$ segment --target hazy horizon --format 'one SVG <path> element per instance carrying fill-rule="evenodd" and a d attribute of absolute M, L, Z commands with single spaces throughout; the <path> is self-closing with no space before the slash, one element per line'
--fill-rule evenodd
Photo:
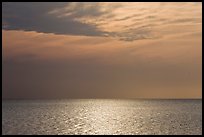
<path fill-rule="evenodd" d="M 201 98 L 95 98 L 97 97 L 92 98 L 88 97 L 89 98 L 2 98 L 2 100 L 73 100 L 71 99 L 75 100 L 73 99 L 79 100 L 77 99 L 81 100 L 80 99 L 84 100 L 82 99 L 86 100 L 90 99 L 94 99 L 98 100 L 96 99 L 103 100 L 202 100 L 202 96 Z"/>

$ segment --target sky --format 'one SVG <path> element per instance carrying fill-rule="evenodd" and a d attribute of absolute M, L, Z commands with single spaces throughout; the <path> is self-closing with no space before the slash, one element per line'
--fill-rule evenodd
<path fill-rule="evenodd" d="M 202 2 L 178 2 L 174 3 L 162 2 L 134 2 L 128 3 L 82 2 L 61 2 L 57 3 L 35 2 L 2 2 L 2 55 L 2 99 L 33 99 L 78 98 L 202 98 Z"/>

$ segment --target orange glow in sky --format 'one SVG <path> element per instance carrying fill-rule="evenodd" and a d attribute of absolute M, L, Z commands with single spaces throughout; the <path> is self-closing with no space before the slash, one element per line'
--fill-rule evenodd
<path fill-rule="evenodd" d="M 53 3 L 10 3 L 4 2 L 2 8 L 2 21 L 3 75 L 3 98 L 201 98 L 202 96 L 202 32 L 202 3 L 185 2 L 171 3 L 144 3 L 140 2 L 130 3 Z"/>

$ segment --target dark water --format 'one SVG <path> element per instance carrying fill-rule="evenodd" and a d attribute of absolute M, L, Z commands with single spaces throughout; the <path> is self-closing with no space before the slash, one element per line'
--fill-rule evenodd
<path fill-rule="evenodd" d="M 40 100 L 36 101 L 3 101 L 2 110 L 2 134 L 202 134 L 202 100 L 118 100 L 96 99 L 80 99 L 75 100 L 56 100 L 44 101 Z"/>

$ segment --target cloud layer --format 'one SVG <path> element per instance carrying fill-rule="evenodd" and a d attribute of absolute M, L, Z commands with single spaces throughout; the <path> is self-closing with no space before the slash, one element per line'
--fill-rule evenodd
<path fill-rule="evenodd" d="M 68 3 L 3 3 L 3 22 L 4 24 L 3 29 L 8 30 L 17 30 L 34 31 L 46 33 L 63 34 L 79 35 L 100 36 L 104 34 L 105 32 L 98 30 L 96 26 L 91 25 L 87 24 L 77 21 L 74 20 L 73 17 L 69 18 L 58 18 L 49 14 L 50 11 L 56 8 L 62 8 L 70 4 Z"/>
<path fill-rule="evenodd" d="M 67 35 L 102 36 L 114 37 L 121 40 L 130 41 L 138 40 L 143 39 L 152 39 L 161 37 L 164 35 L 161 31 L 160 27 L 168 27 L 174 25 L 183 25 L 187 26 L 192 25 L 198 25 L 202 23 L 202 4 L 200 3 L 144 3 L 140 2 L 132 3 L 86 3 L 66 3 L 62 2 L 56 3 L 10 3 L 6 2 L 2 4 L 3 19 L 2 25 L 4 30 L 20 30 L 41 32 L 46 33 L 63 34 Z"/>

